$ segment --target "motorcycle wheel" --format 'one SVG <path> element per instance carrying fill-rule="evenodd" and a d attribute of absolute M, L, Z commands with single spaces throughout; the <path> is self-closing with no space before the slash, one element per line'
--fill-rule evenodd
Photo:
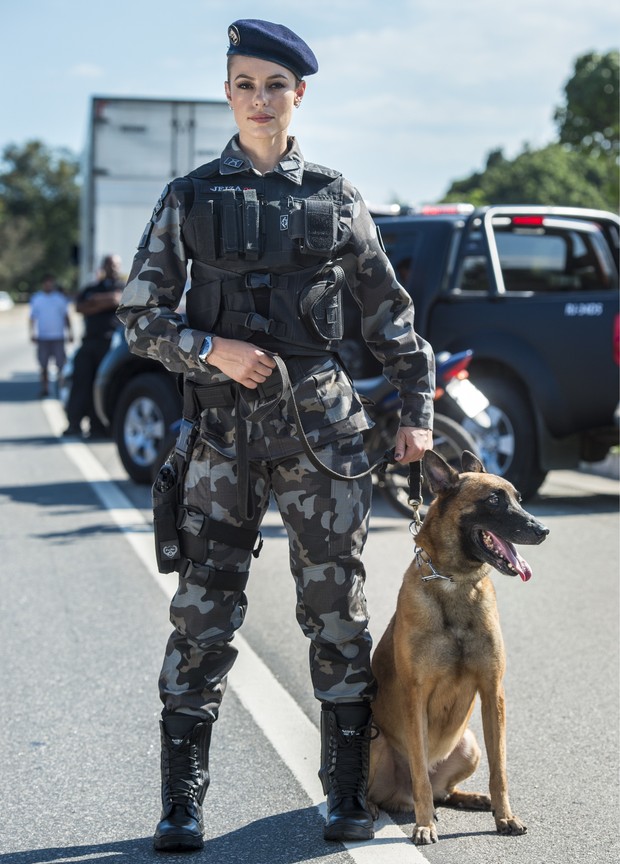
<path fill-rule="evenodd" d="M 444 458 L 449 465 L 459 471 L 461 470 L 461 455 L 465 449 L 478 455 L 478 448 L 473 437 L 467 432 L 455 421 L 443 415 L 436 415 L 434 423 L 433 436 L 433 450 Z M 378 486 L 384 497 L 400 514 L 412 518 L 412 505 L 409 502 L 409 466 L 395 464 L 389 466 L 383 477 L 379 479 Z M 423 480 L 422 491 L 422 497 L 427 503 L 433 496 Z"/>

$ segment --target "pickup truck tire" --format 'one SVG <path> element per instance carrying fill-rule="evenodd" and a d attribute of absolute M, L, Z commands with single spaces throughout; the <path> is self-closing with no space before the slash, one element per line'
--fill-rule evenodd
<path fill-rule="evenodd" d="M 112 436 L 117 446 L 121 461 L 131 479 L 140 484 L 150 484 L 165 440 L 169 439 L 171 426 L 178 418 L 179 396 L 174 378 L 165 374 L 145 373 L 134 377 L 121 392 L 115 409 L 112 426 Z"/>
<path fill-rule="evenodd" d="M 461 471 L 461 457 L 464 450 L 468 450 L 478 455 L 479 451 L 475 439 L 454 420 L 441 414 L 435 414 L 433 437 L 433 450 L 443 457 L 456 470 Z M 409 501 L 409 465 L 392 464 L 388 467 L 383 477 L 379 482 L 379 487 L 383 495 L 395 509 L 403 515 L 412 518 L 412 507 Z M 423 482 L 422 497 L 426 501 L 433 497 Z"/>
<path fill-rule="evenodd" d="M 500 377 L 491 373 L 472 373 L 472 380 L 488 399 L 490 403 L 487 412 L 491 419 L 491 428 L 485 431 L 471 421 L 465 421 L 466 427 L 475 439 L 481 459 L 487 471 L 503 477 L 515 486 L 524 500 L 532 498 L 545 480 L 546 474 L 539 466 L 537 440 L 534 418 L 529 404 L 517 385 L 507 377 Z"/>

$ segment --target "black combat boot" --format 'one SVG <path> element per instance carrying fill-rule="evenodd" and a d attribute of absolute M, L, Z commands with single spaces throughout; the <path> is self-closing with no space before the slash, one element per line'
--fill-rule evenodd
<path fill-rule="evenodd" d="M 372 717 L 369 702 L 335 704 L 323 703 L 321 715 L 321 766 L 319 774 L 327 800 L 327 821 L 324 830 L 324 839 L 332 841 L 359 841 L 372 839 L 374 835 L 374 823 L 366 799 L 369 765 L 369 752 L 372 735 Z"/>
<path fill-rule="evenodd" d="M 177 851 L 201 849 L 203 845 L 203 830 L 202 803 L 209 784 L 208 758 L 212 724 L 208 722 L 198 722 L 187 715 L 177 715 L 171 714 L 160 723 L 161 732 L 162 814 L 154 835 L 154 849 L 162 851 Z"/>

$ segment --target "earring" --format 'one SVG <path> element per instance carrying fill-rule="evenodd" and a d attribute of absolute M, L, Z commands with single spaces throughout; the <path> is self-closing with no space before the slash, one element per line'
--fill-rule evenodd
<path fill-rule="evenodd" d="M 301 99 L 300 98 L 296 98 L 294 101 L 294 106 L 297 108 L 299 108 L 301 103 Z"/>

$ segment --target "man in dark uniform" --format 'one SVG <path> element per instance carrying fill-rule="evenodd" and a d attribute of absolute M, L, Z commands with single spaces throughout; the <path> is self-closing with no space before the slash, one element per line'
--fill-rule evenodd
<path fill-rule="evenodd" d="M 125 326 L 130 351 L 161 361 L 169 371 L 184 374 L 185 425 L 177 444 L 177 464 L 181 479 L 176 521 L 180 540 L 158 545 L 159 552 L 176 558 L 180 585 L 171 605 L 172 632 L 160 676 L 163 810 L 153 841 L 159 851 L 202 847 L 202 802 L 209 782 L 208 755 L 211 732 L 237 651 L 231 642 L 247 611 L 245 589 L 261 523 L 273 494 L 289 536 L 291 569 L 297 585 L 297 619 L 310 641 L 310 666 L 315 695 L 321 703 L 321 777 L 328 799 L 327 840 L 361 840 L 373 837 L 373 822 L 366 800 L 373 680 L 361 554 L 367 533 L 372 485 L 361 435 L 370 422 L 336 351 L 343 334 L 341 292 L 350 289 L 362 310 L 362 334 L 400 393 L 403 404 L 395 456 L 404 463 L 419 459 L 432 442 L 434 370 L 431 347 L 415 333 L 412 301 L 397 281 L 361 195 L 340 173 L 305 161 L 287 126 L 306 89 L 303 76 L 317 72 L 317 61 L 307 44 L 284 26 L 246 19 L 230 25 L 227 93 L 239 130 L 218 159 L 167 185 L 142 236 L 118 313 Z M 177 313 L 191 259 L 191 286 L 186 299 L 186 320 Z"/>
<path fill-rule="evenodd" d="M 72 383 L 66 411 L 69 424 L 63 435 L 68 436 L 82 436 L 81 424 L 84 417 L 89 420 L 89 438 L 107 437 L 107 431 L 96 415 L 93 402 L 93 385 L 98 367 L 109 348 L 113 333 L 118 327 L 118 321 L 115 314 L 121 297 L 124 284 L 120 277 L 121 261 L 119 255 L 108 255 L 102 260 L 101 275 L 98 281 L 85 287 L 76 297 L 76 311 L 84 316 L 84 333 L 82 342 L 74 357 Z"/>

